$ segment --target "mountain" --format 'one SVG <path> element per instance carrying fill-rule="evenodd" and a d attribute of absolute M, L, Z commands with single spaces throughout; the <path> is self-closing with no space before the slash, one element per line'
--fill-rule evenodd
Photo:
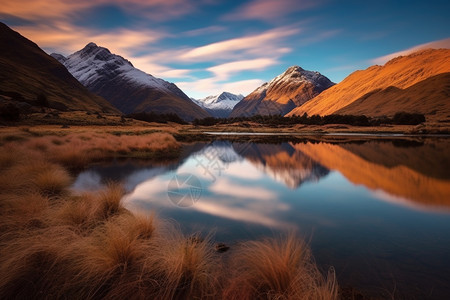
<path fill-rule="evenodd" d="M 240 102 L 244 97 L 243 95 L 236 95 L 228 92 L 224 92 L 214 96 L 209 96 L 203 99 L 192 99 L 196 104 L 203 108 L 208 112 L 214 117 L 220 118 L 224 118 L 228 117 L 231 112 L 236 104 Z"/>
<path fill-rule="evenodd" d="M 113 54 L 106 48 L 97 46 L 95 43 L 89 43 L 83 49 L 65 57 L 59 54 L 52 54 L 52 56 L 64 64 L 69 71 L 75 77 L 86 87 L 91 91 L 103 97 L 125 114 L 140 112 L 175 113 L 185 120 L 191 120 L 195 118 L 203 118 L 209 116 L 207 112 L 200 108 L 174 84 L 148 74 L 134 67 L 131 62 L 120 56 Z"/>
<path fill-rule="evenodd" d="M 335 84 L 318 72 L 309 71 L 305 70 L 298 66 L 292 66 L 286 70 L 283 74 L 279 75 L 269 82 L 264 84 L 247 96 L 239 103 L 235 106 L 229 117 L 249 116 L 259 114 L 263 115 L 276 114 L 284 115 L 293 109 L 302 105 L 309 100 Z"/>
<path fill-rule="evenodd" d="M 305 112 L 309 115 L 327 115 L 335 113 L 358 114 L 362 113 L 373 116 L 391 115 L 396 112 L 401 111 L 427 113 L 427 117 L 436 118 L 447 117 L 449 96 L 448 89 L 448 77 L 442 77 L 430 78 L 437 75 L 450 72 L 450 49 L 429 49 L 413 53 L 407 56 L 398 57 L 391 60 L 383 66 L 372 66 L 365 70 L 357 71 L 351 74 L 340 83 L 325 91 L 304 105 L 292 111 L 287 115 L 301 115 Z M 433 99 L 427 97 L 429 92 L 433 93 Z"/>
<path fill-rule="evenodd" d="M 113 106 L 104 99 L 90 92 L 69 73 L 66 68 L 53 58 L 47 54 L 34 43 L 24 37 L 11 29 L 6 25 L 0 22 L 0 94 L 7 95 L 15 95 L 16 100 L 21 99 L 30 103 L 37 99 L 37 96 L 42 94 L 46 96 L 49 106 L 61 110 L 81 110 L 103 112 L 118 112 Z"/>
<path fill-rule="evenodd" d="M 415 84 L 405 89 L 401 89 L 391 86 L 385 89 L 376 90 L 358 99 L 335 113 L 340 114 L 361 115 L 382 116 L 387 115 L 391 116 L 400 110 L 413 113 L 421 113 L 426 115 L 428 120 L 450 120 L 450 73 L 443 73 L 426 79 Z"/>

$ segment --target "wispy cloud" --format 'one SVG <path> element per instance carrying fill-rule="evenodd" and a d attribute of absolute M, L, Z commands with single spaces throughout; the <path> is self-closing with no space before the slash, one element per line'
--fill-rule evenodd
<path fill-rule="evenodd" d="M 321 1 L 315 0 L 254 0 L 241 6 L 235 11 L 231 13 L 224 16 L 224 20 L 244 20 L 255 19 L 259 20 L 270 21 L 278 19 L 286 15 L 291 13 L 309 9 L 315 7 L 319 5 Z"/>
<path fill-rule="evenodd" d="M 219 201 L 215 198 L 213 199 L 202 199 L 193 206 L 194 210 L 220 217 L 243 222 L 249 222 L 275 228 L 286 229 L 290 229 L 295 228 L 295 225 L 280 221 L 274 216 L 273 212 L 275 211 L 285 210 L 285 207 L 273 207 L 277 205 L 270 205 L 272 212 L 259 210 L 254 207 L 241 207 L 224 199 L 220 199 L 223 201 Z"/>
<path fill-rule="evenodd" d="M 301 32 L 299 28 L 285 27 L 279 27 L 262 33 L 231 39 L 210 44 L 192 49 L 180 56 L 179 59 L 185 61 L 197 61 L 233 59 L 239 58 L 245 55 L 260 56 L 264 56 L 269 53 L 273 56 L 277 56 L 291 51 L 291 49 L 286 47 L 280 47 L 279 42 L 285 38 Z"/>
<path fill-rule="evenodd" d="M 195 9 L 195 1 L 179 0 L 154 0 L 150 1 L 140 0 L 81 0 L 75 1 L 53 0 L 23 0 L 19 1 L 11 0 L 3 0 L 0 8 L 0 12 L 4 14 L 16 16 L 30 20 L 42 20 L 45 18 L 51 18 L 57 20 L 63 20 L 68 17 L 76 15 L 85 10 L 91 9 L 98 6 L 105 5 L 115 5 L 123 10 L 140 16 L 144 16 L 158 20 L 168 19 L 189 13 Z"/>
<path fill-rule="evenodd" d="M 265 82 L 260 79 L 251 79 L 238 81 L 228 82 L 220 82 L 213 78 L 208 78 L 206 79 L 200 79 L 189 82 L 187 81 L 180 81 L 176 82 L 177 86 L 183 90 L 188 92 L 186 93 L 191 96 L 195 96 L 198 98 L 204 97 L 210 95 L 214 95 L 223 91 L 232 92 L 230 93 L 247 95 Z"/>
<path fill-rule="evenodd" d="M 236 182 L 231 182 L 233 181 L 223 178 L 219 181 L 217 181 L 208 189 L 212 192 L 218 194 L 230 196 L 239 199 L 248 199 L 263 200 L 268 201 L 277 199 L 277 195 L 271 191 L 263 187 L 257 187 L 247 186 L 241 185 Z"/>
<path fill-rule="evenodd" d="M 227 29 L 223 26 L 207 26 L 209 27 L 200 28 L 183 32 L 182 35 L 188 36 L 191 37 L 196 36 L 207 35 L 224 31 Z"/>
<path fill-rule="evenodd" d="M 401 56 L 407 55 L 420 50 L 431 48 L 450 48 L 450 38 L 434 41 L 427 43 L 418 45 L 405 50 L 400 51 L 393 53 L 380 57 L 373 59 L 370 62 L 374 64 L 378 64 L 380 65 L 384 64 L 388 61 L 396 57 Z"/>
<path fill-rule="evenodd" d="M 275 59 L 271 58 L 257 58 L 259 59 L 244 60 L 231 62 L 219 65 L 214 66 L 207 69 L 208 71 L 212 72 L 217 80 L 225 80 L 229 79 L 232 74 L 238 73 L 243 71 L 254 70 L 263 70 L 268 67 L 276 64 L 279 62 Z"/>
<path fill-rule="evenodd" d="M 124 52 L 129 53 L 132 49 L 136 49 L 150 43 L 153 43 L 168 35 L 164 32 L 148 29 L 133 30 L 131 29 L 119 29 L 106 32 L 102 32 L 73 25 L 69 23 L 60 21 L 49 24 L 17 26 L 13 27 L 23 35 L 30 38 L 39 45 L 47 49 L 54 49 L 68 54 L 80 49 L 89 42 L 94 42 L 100 45 L 108 48 L 112 51 L 119 54 Z"/>

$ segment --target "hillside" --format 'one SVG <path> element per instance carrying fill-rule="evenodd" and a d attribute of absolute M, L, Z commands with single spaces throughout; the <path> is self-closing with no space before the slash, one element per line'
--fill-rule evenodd
<path fill-rule="evenodd" d="M 372 66 L 367 69 L 354 72 L 338 84 L 325 91 L 305 104 L 292 111 L 286 115 L 301 115 L 305 112 L 309 115 L 327 115 L 335 113 L 355 113 L 364 111 L 369 116 L 389 114 L 395 111 L 402 111 L 420 107 L 422 113 L 436 110 L 434 101 L 428 101 L 426 105 L 415 103 L 423 101 L 423 96 L 427 93 L 420 91 L 420 95 L 412 97 L 408 102 L 407 106 L 403 107 L 406 102 L 399 98 L 400 92 L 395 89 L 406 89 L 424 80 L 439 74 L 450 72 L 450 49 L 430 49 L 417 52 L 410 55 L 392 59 L 383 66 Z M 412 92 L 418 92 L 417 88 L 422 88 L 428 84 L 436 84 L 440 89 L 445 83 L 436 83 L 443 78 L 438 78 L 433 80 L 425 82 L 411 90 L 405 91 L 410 97 Z M 383 100 L 388 101 L 390 105 L 380 105 L 382 96 L 387 97 Z M 436 106 L 448 101 L 448 97 L 444 99 L 440 99 Z M 363 97 L 368 97 L 376 101 L 370 102 Z M 433 91 L 434 97 L 441 91 Z M 363 104 L 363 108 L 357 108 L 358 104 Z M 431 91 L 433 86 L 424 89 Z M 358 100 L 353 106 L 345 108 Z M 441 95 L 445 98 L 445 90 Z M 392 96 L 394 100 L 386 98 Z"/>
<path fill-rule="evenodd" d="M 405 89 L 400 89 L 392 86 L 382 90 L 374 91 L 358 99 L 352 103 L 336 112 L 339 114 L 361 115 L 382 116 L 386 115 L 391 116 L 400 110 L 411 113 L 421 113 L 426 115 L 429 120 L 450 120 L 450 73 L 443 73 L 426 79 Z"/>
<path fill-rule="evenodd" d="M 62 110 L 81 110 L 103 112 L 119 112 L 113 106 L 104 99 L 90 92 L 69 73 L 66 68 L 53 58 L 48 55 L 35 44 L 11 29 L 6 25 L 0 22 L 0 94 L 9 96 L 15 93 L 14 100 L 26 100 L 30 103 L 36 100 L 37 96 L 42 94 L 46 96 L 50 107 Z"/>

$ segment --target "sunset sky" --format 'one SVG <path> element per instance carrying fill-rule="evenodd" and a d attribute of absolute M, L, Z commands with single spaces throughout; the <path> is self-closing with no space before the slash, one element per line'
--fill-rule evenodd
<path fill-rule="evenodd" d="M 382 64 L 388 59 L 409 50 L 423 47 L 450 48 L 450 1 L 384 1 L 282 0 L 260 0 L 238 1 L 216 0 L 111 0 L 82 0 L 74 1 L 52 0 L 2 0 L 0 7 L 0 20 L 36 43 L 48 53 L 56 52 L 68 55 L 82 48 L 90 42 L 109 48 L 112 52 L 128 59 L 137 67 L 148 73 L 175 83 L 189 96 L 199 98 L 225 91 L 247 94 L 264 82 L 281 73 L 291 65 L 298 65 L 309 70 L 317 70 L 335 82 L 339 82 L 354 70 L 366 68 L 373 64 Z"/>

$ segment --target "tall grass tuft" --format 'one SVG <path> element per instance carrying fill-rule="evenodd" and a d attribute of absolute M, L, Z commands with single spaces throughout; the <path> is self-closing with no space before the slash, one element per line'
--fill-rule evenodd
<path fill-rule="evenodd" d="M 327 279 L 322 276 L 313 260 L 309 249 L 304 242 L 293 235 L 289 235 L 285 238 L 246 242 L 240 245 L 232 259 L 233 273 L 227 287 L 224 291 L 224 298 L 229 299 L 337 299 L 337 287 L 334 272 L 329 272 Z"/>
<path fill-rule="evenodd" d="M 215 299 L 221 294 L 217 292 L 221 289 L 220 288 L 218 279 L 221 271 L 219 258 L 214 251 L 214 248 L 209 238 L 201 238 L 197 236 L 186 237 L 179 229 L 174 226 L 170 226 L 162 231 L 162 236 L 156 241 L 161 249 L 158 253 L 158 268 L 164 271 L 166 285 L 162 291 L 161 297 L 168 299 Z"/>
<path fill-rule="evenodd" d="M 93 298 L 103 298 L 103 297 L 115 299 L 134 298 L 138 295 L 145 296 L 141 293 L 143 289 L 147 289 L 142 283 L 144 277 L 151 277 L 149 272 L 144 272 L 145 261 L 152 252 L 152 246 L 150 242 L 139 240 L 127 234 L 126 230 L 119 225 L 111 221 L 109 221 L 97 228 L 95 232 L 89 237 L 84 239 L 80 253 L 74 255 L 73 261 L 74 267 L 78 280 L 73 283 L 81 299 L 87 295 Z"/>
<path fill-rule="evenodd" d="M 97 206 L 96 211 L 97 215 L 105 219 L 120 214 L 121 212 L 125 212 L 122 202 L 122 198 L 125 192 L 123 188 L 120 184 L 114 183 L 109 183 L 105 189 L 99 192 L 99 194 L 96 200 Z"/>

